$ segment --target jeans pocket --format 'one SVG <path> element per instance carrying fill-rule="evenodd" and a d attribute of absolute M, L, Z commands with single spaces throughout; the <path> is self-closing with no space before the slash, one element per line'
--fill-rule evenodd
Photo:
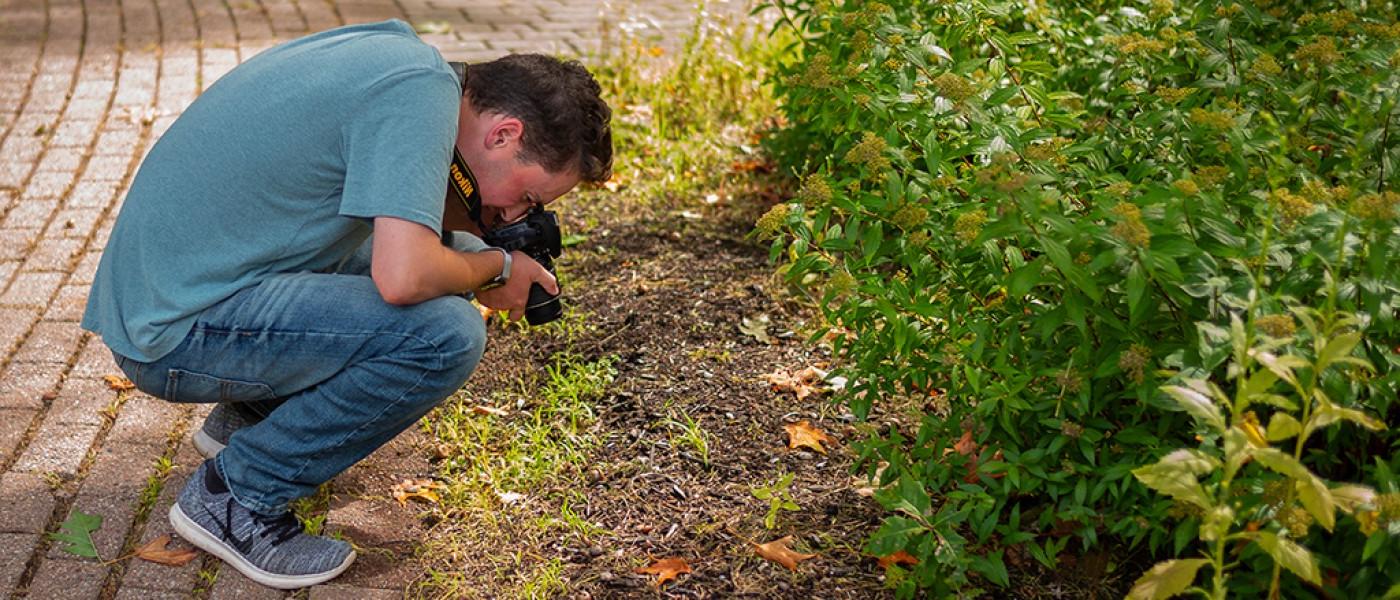
<path fill-rule="evenodd" d="M 275 392 L 271 387 L 264 383 L 222 378 L 196 372 L 171 368 L 168 372 L 164 399 L 176 402 L 195 403 L 260 401 L 275 398 Z"/>

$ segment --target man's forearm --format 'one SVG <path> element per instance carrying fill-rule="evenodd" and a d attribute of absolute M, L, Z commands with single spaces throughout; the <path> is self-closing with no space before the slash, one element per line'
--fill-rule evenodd
<path fill-rule="evenodd" d="M 503 261 L 501 253 L 493 251 L 465 253 L 443 246 L 439 238 L 427 227 L 397 219 L 377 218 L 371 269 L 371 275 L 385 301 L 397 305 L 411 305 L 437 297 L 475 290 L 496 277 L 502 271 Z"/>

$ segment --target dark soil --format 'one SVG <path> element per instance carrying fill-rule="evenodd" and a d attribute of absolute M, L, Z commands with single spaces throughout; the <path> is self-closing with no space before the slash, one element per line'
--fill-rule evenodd
<path fill-rule="evenodd" d="M 644 208 L 592 202 L 586 197 L 558 207 L 567 233 L 586 232 L 589 240 L 566 250 L 560 264 L 566 299 L 596 327 L 593 334 L 570 342 L 546 332 L 526 334 L 492 320 L 488 353 L 463 392 L 468 397 L 487 397 L 493 389 L 515 389 L 528 371 L 542 371 L 556 352 L 571 352 L 588 361 L 614 356 L 618 376 L 597 406 L 588 433 L 599 440 L 585 470 L 559 474 L 557 488 L 531 491 L 536 501 L 493 515 L 492 527 L 475 528 L 479 516 L 447 514 L 418 504 L 402 508 L 387 498 L 389 486 L 406 477 L 432 477 L 433 440 L 415 428 L 334 482 L 330 522 L 364 547 L 362 563 L 342 578 L 348 583 L 373 587 L 409 587 L 410 593 L 443 597 L 443 590 L 421 576 L 428 564 L 470 583 L 471 597 L 495 598 L 515 596 L 531 570 L 557 560 L 570 598 L 890 598 L 883 568 L 861 549 L 884 513 L 872 499 L 859 494 L 851 470 L 855 457 L 847 445 L 861 435 L 848 411 L 821 395 L 804 398 L 770 389 L 764 374 L 826 364 L 830 357 L 805 341 L 802 310 L 783 301 L 763 244 L 746 236 L 770 202 L 754 198 L 709 204 L 697 199 Z M 1006 556 L 1014 586 L 992 590 L 988 597 L 1055 598 L 1119 598 L 1131 582 L 1103 572 L 1104 553 L 1077 557 L 1067 548 L 1065 572 L 1050 572 L 1014 548 Z M 673 447 L 666 419 L 682 412 L 697 420 L 711 436 L 709 463 L 689 450 Z M 782 512 L 772 530 L 763 526 L 768 504 L 754 497 L 752 489 L 772 483 L 785 472 L 796 475 L 789 491 L 801 510 Z M 608 533 L 589 536 L 541 532 L 537 520 L 559 515 L 560 498 L 583 497 L 569 508 L 589 522 L 603 524 Z M 838 441 L 824 454 L 788 449 L 784 425 L 806 419 Z M 819 554 L 791 571 L 757 556 L 752 545 L 792 535 L 794 550 Z M 634 569 L 665 557 L 681 557 L 694 569 L 659 588 Z M 449 556 L 420 556 L 415 542 L 430 536 L 459 536 L 465 542 Z M 739 330 L 743 318 L 768 316 L 769 344 Z"/>
<path fill-rule="evenodd" d="M 800 323 L 772 298 L 766 248 L 744 236 L 765 206 L 738 207 L 695 203 L 686 209 L 638 211 L 634 218 L 606 207 L 581 208 L 577 203 L 564 209 L 569 222 L 599 219 L 587 242 L 566 251 L 566 297 L 598 327 L 592 339 L 576 341 L 572 350 L 586 360 L 617 356 L 617 375 L 612 390 L 598 403 L 595 435 L 602 440 L 580 482 L 588 503 L 572 508 L 591 521 L 604 523 L 616 535 L 589 540 L 564 540 L 539 552 L 565 562 L 571 597 L 780 598 L 871 598 L 883 595 L 882 570 L 858 549 L 878 524 L 880 509 L 851 486 L 851 453 L 839 443 L 825 455 L 788 448 L 783 425 L 805 419 L 840 440 L 855 434 L 848 421 L 836 418 L 842 411 L 821 396 L 798 401 L 792 393 L 772 391 L 763 376 L 777 369 L 800 369 L 825 360 L 792 332 Z M 542 367 L 551 351 L 565 351 L 553 339 L 498 335 L 485 361 Z M 802 510 L 782 513 L 772 531 L 762 525 L 768 506 L 750 493 L 783 473 L 796 474 L 790 492 Z M 699 422 L 711 436 L 709 464 L 693 452 L 672 447 L 666 418 L 683 412 Z M 791 534 L 796 549 L 821 555 L 791 571 L 757 557 L 750 542 L 762 543 Z M 683 557 L 694 570 L 658 590 L 650 584 L 654 576 L 634 574 L 634 568 L 664 557 Z M 742 319 L 768 315 L 773 343 L 764 344 L 739 330 Z M 487 388 L 509 373 L 483 371 L 468 386 Z"/>

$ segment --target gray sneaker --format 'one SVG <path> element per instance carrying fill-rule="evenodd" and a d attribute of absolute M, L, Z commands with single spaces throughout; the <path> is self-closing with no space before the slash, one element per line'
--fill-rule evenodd
<path fill-rule="evenodd" d="M 202 426 L 193 436 L 193 446 L 204 458 L 213 458 L 227 445 L 232 434 L 239 429 L 257 424 L 264 418 L 265 413 L 260 412 L 262 407 L 244 403 L 225 402 L 216 405 L 206 418 Z"/>
<path fill-rule="evenodd" d="M 296 589 L 322 583 L 339 575 L 352 563 L 356 554 L 347 542 L 307 534 L 290 511 L 271 517 L 253 512 L 235 501 L 213 460 L 206 460 L 192 475 L 169 514 L 171 524 L 179 535 L 196 546 L 215 555 L 250 579 L 263 585 L 280 589 Z"/>

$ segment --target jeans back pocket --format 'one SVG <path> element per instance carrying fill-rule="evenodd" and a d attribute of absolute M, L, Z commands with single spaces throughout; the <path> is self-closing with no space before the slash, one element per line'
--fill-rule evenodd
<path fill-rule="evenodd" d="M 189 403 L 246 402 L 268 400 L 276 397 L 274 390 L 265 383 L 223 378 L 196 372 L 171 368 L 168 372 L 164 399 L 171 401 Z"/>

